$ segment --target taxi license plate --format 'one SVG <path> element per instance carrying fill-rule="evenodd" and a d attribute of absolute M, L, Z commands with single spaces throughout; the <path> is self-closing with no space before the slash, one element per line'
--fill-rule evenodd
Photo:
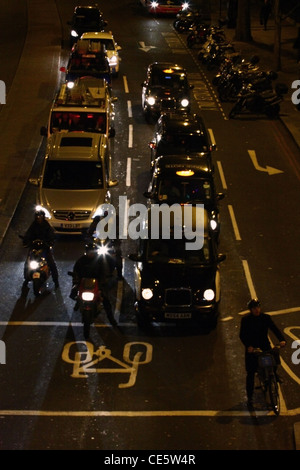
<path fill-rule="evenodd" d="M 40 273 L 38 272 L 34 272 L 32 276 L 34 280 L 35 279 L 40 278 Z"/>
<path fill-rule="evenodd" d="M 67 224 L 62 224 L 63 228 L 70 229 L 79 229 L 81 228 L 81 224 L 72 223 L 74 224 L 69 224 L 65 223 Z"/>
<path fill-rule="evenodd" d="M 172 319 L 190 319 L 192 316 L 192 314 L 187 312 L 185 313 L 165 313 L 165 318 Z"/>

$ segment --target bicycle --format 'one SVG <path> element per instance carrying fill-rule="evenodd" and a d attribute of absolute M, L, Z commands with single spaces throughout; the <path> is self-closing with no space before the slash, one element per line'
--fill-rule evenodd
<path fill-rule="evenodd" d="M 254 349 L 253 353 L 257 355 L 258 363 L 257 374 L 260 384 L 260 386 L 264 394 L 266 401 L 268 394 L 272 409 L 277 416 L 280 414 L 280 399 L 279 390 L 276 373 L 276 362 L 273 351 L 280 349 L 280 345 L 276 345 L 272 350 L 263 351 L 259 348 Z"/>

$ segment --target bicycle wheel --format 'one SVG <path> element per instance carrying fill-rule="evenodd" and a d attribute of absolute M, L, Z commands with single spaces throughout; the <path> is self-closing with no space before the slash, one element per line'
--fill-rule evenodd
<path fill-rule="evenodd" d="M 269 380 L 269 395 L 272 408 L 274 412 L 277 416 L 280 414 L 280 401 L 278 385 L 275 376 L 271 376 Z"/>

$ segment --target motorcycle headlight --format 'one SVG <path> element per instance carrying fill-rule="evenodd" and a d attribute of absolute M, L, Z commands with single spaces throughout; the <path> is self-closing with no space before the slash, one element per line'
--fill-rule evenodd
<path fill-rule="evenodd" d="M 217 223 L 215 219 L 211 219 L 210 222 L 210 226 L 213 231 L 216 230 L 218 224 Z"/>
<path fill-rule="evenodd" d="M 181 106 L 184 107 L 188 107 L 189 105 L 189 100 L 185 98 L 181 100 Z"/>
<path fill-rule="evenodd" d="M 74 87 L 74 82 L 70 81 L 68 83 L 67 81 L 67 86 L 70 90 L 71 89 Z"/>
<path fill-rule="evenodd" d="M 38 268 L 39 267 L 39 263 L 38 262 L 33 260 L 34 261 L 30 261 L 29 265 L 30 269 L 34 270 Z"/>
<path fill-rule="evenodd" d="M 152 9 L 153 8 L 157 8 L 159 4 L 158 3 L 157 1 L 152 1 L 151 4 Z"/>
<path fill-rule="evenodd" d="M 76 38 L 77 36 L 78 38 L 78 33 L 74 30 L 71 31 L 71 36 Z"/>
<path fill-rule="evenodd" d="M 109 253 L 109 249 L 108 249 L 107 245 L 103 245 L 105 244 L 101 245 L 100 245 L 97 251 L 98 254 L 104 256 L 108 254 Z"/>
<path fill-rule="evenodd" d="M 93 301 L 94 297 L 94 293 L 92 292 L 83 292 L 82 295 L 82 300 L 87 301 Z"/>
<path fill-rule="evenodd" d="M 153 297 L 153 293 L 152 289 L 148 288 L 144 288 L 143 290 L 142 288 L 142 295 L 143 299 L 148 300 L 149 300 Z"/>
<path fill-rule="evenodd" d="M 210 301 L 212 301 L 214 299 L 215 295 L 214 291 L 211 289 L 206 289 L 204 292 L 203 296 L 205 300 Z"/>
<path fill-rule="evenodd" d="M 155 103 L 155 98 L 151 96 L 150 95 L 147 99 L 147 103 L 151 106 L 153 106 Z"/>
<path fill-rule="evenodd" d="M 188 2 L 184 2 L 182 5 L 182 10 L 187 10 L 189 7 L 189 3 Z"/>

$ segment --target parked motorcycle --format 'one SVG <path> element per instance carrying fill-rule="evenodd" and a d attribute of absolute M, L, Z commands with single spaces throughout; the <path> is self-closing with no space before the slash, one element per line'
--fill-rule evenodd
<path fill-rule="evenodd" d="M 244 111 L 256 114 L 264 114 L 270 118 L 274 118 L 278 117 L 280 110 L 280 104 L 283 99 L 283 95 L 288 92 L 288 87 L 284 84 L 276 84 L 275 91 L 271 90 L 259 91 L 255 90 L 252 84 L 248 84 L 243 86 L 234 105 L 229 114 L 229 118 L 234 118 L 238 114 L 244 113 Z"/>
<path fill-rule="evenodd" d="M 84 337 L 87 339 L 90 333 L 90 327 L 96 317 L 101 310 L 102 306 L 102 300 L 101 291 L 99 287 L 97 279 L 93 278 L 82 278 L 80 282 L 75 300 L 76 302 L 74 310 L 79 310 L 81 314 L 82 318 L 83 327 L 84 333 Z M 76 282 L 76 278 L 73 272 L 69 271 L 68 275 L 72 276 L 74 281 Z"/>
<path fill-rule="evenodd" d="M 41 240 L 37 239 L 32 242 L 30 246 L 25 264 L 25 283 L 32 281 L 34 294 L 35 296 L 39 296 L 43 287 L 48 279 L 50 275 L 50 270 L 49 266 L 47 262 L 46 252 L 49 248 L 45 242 Z M 23 239 L 22 235 L 19 237 Z"/>

